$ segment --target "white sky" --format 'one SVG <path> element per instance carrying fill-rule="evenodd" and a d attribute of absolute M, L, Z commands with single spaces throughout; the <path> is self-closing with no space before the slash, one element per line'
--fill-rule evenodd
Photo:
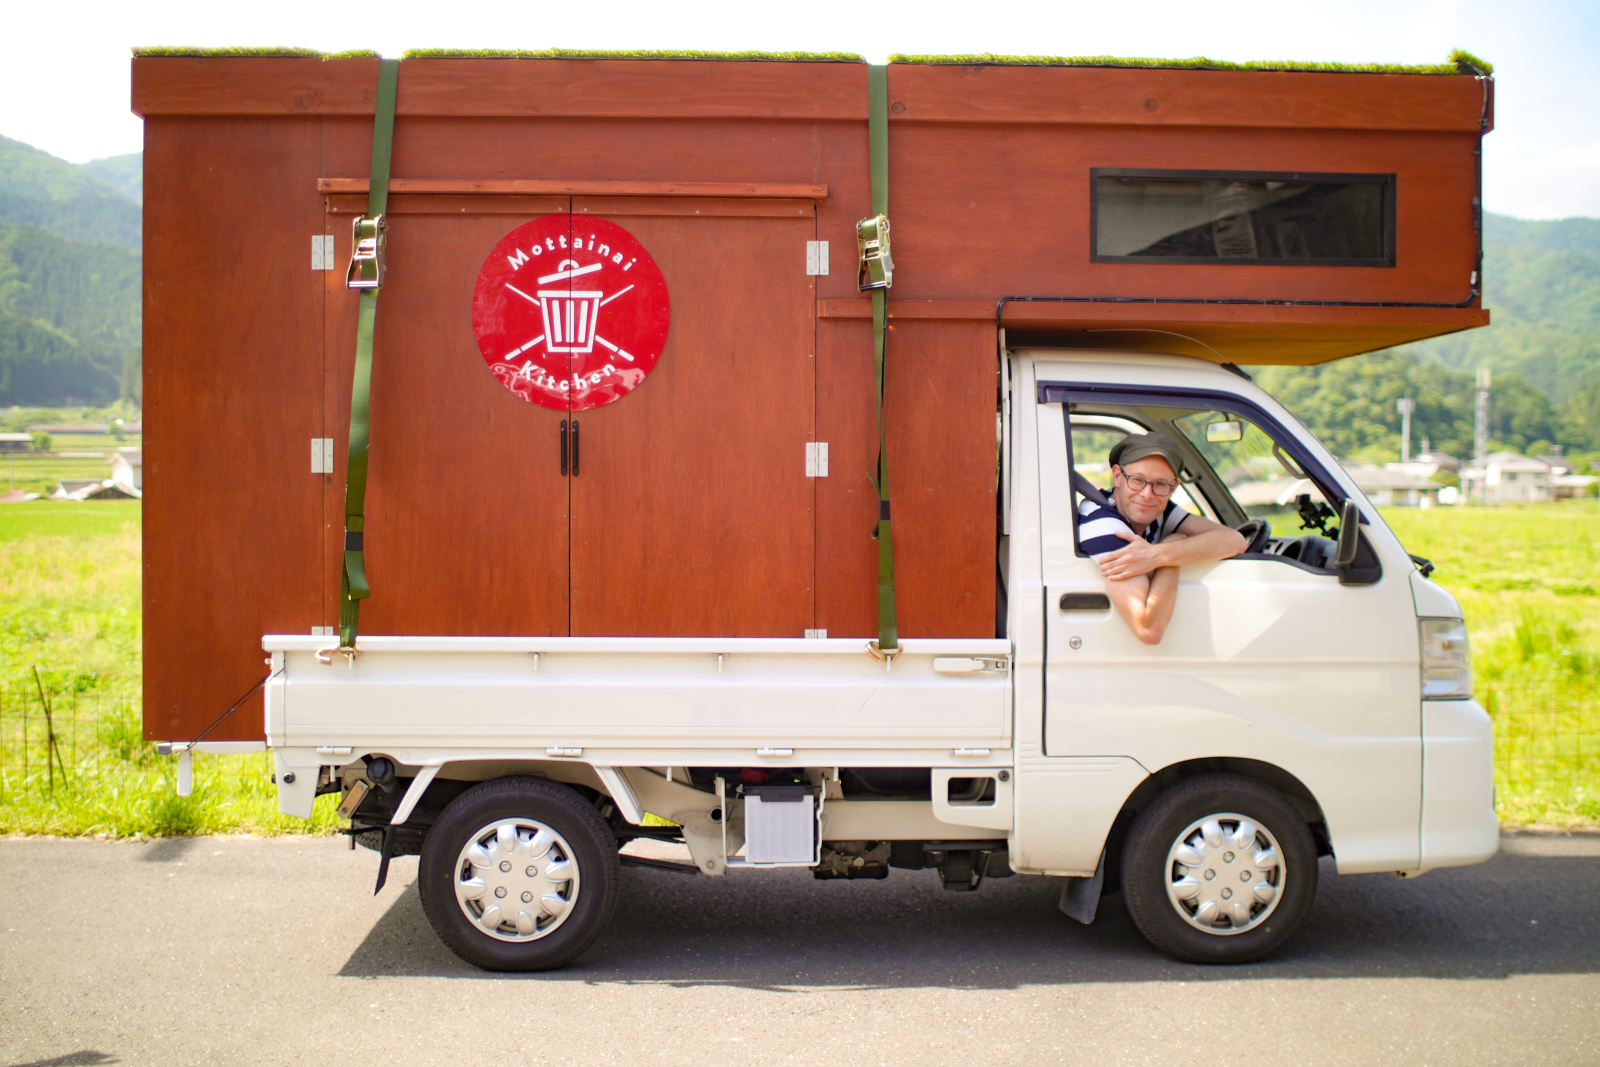
<path fill-rule="evenodd" d="M 83 0 L 63 7 L 40 2 L 12 8 L 5 18 L 12 35 L 0 71 L 0 133 L 76 162 L 141 150 L 141 123 L 128 112 L 128 48 L 137 45 L 290 45 L 332 50 L 365 47 L 393 56 L 410 47 L 579 48 L 663 48 L 851 51 L 879 61 L 892 52 L 1046 54 L 1441 63 L 1452 48 L 1466 48 L 1496 65 L 1497 129 L 1485 142 L 1485 201 L 1489 210 L 1526 218 L 1600 216 L 1600 2 L 1590 0 L 1318 0 L 1262 5 L 1157 0 L 1117 3 L 916 0 L 771 2 L 596 0 L 556 5 L 498 0 L 390 0 L 374 4 L 288 4 L 243 0 L 155 0 L 145 3 Z"/>

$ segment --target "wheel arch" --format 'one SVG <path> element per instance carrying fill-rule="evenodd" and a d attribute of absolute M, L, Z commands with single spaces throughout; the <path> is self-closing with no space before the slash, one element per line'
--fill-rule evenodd
<path fill-rule="evenodd" d="M 1290 772 L 1272 763 L 1244 757 L 1214 756 L 1196 758 L 1173 763 L 1154 772 L 1140 782 L 1125 800 L 1108 833 L 1103 864 L 1106 892 L 1112 892 L 1119 888 L 1122 850 L 1129 827 L 1138 813 L 1158 795 L 1181 780 L 1206 774 L 1227 773 L 1254 780 L 1274 789 L 1286 796 L 1309 827 L 1319 856 L 1333 855 L 1333 850 L 1322 806 L 1302 780 Z"/>

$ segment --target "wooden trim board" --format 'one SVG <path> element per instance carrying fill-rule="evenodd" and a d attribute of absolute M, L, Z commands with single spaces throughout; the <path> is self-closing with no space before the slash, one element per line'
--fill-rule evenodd
<path fill-rule="evenodd" d="M 520 179 L 490 180 L 453 179 L 390 179 L 389 193 L 436 194 L 637 196 L 770 198 L 781 199 L 825 199 L 828 195 L 828 185 L 789 183 L 615 181 L 563 181 Z M 318 178 L 317 190 L 324 193 L 368 193 L 370 186 L 369 178 Z"/>

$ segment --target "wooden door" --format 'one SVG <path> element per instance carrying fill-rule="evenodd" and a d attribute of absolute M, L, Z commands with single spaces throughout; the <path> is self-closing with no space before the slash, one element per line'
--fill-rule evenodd
<path fill-rule="evenodd" d="M 502 386 L 480 355 L 471 324 L 472 289 L 485 258 L 507 231 L 537 217 L 570 211 L 565 197 L 469 197 L 398 195 L 390 198 L 387 274 L 379 300 L 372 386 L 371 442 L 365 547 L 372 596 L 362 606 L 361 631 L 368 634 L 453 635 L 563 635 L 568 633 L 568 481 L 559 466 L 560 424 L 566 414 L 529 403 Z M 356 296 L 343 288 L 342 279 L 328 292 L 338 326 L 330 332 L 329 435 L 335 437 L 338 476 L 328 484 L 326 557 L 331 568 L 327 620 L 336 624 L 345 467 Z M 330 199 L 329 231 L 339 236 L 341 268 L 347 261 L 351 213 L 363 210 L 365 197 Z"/>
<path fill-rule="evenodd" d="M 814 425 L 815 289 L 805 270 L 805 242 L 817 237 L 813 202 L 574 197 L 574 224 L 585 214 L 607 218 L 628 230 L 649 250 L 665 277 L 671 301 L 671 326 L 662 356 L 647 379 L 614 403 L 574 414 L 580 428 L 581 466 L 571 482 L 571 632 L 575 635 L 652 636 L 801 636 L 814 625 L 814 484 L 804 464 Z"/>

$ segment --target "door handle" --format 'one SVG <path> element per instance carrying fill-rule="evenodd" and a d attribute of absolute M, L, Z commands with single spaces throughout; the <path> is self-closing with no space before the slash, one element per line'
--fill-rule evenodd
<path fill-rule="evenodd" d="M 572 476 L 576 478 L 579 474 L 579 423 L 575 418 L 572 422 L 571 440 L 572 456 Z"/>
<path fill-rule="evenodd" d="M 1059 605 L 1060 611 L 1109 611 L 1111 606 L 1107 595 L 1099 593 L 1065 593 L 1060 596 Z"/>
<path fill-rule="evenodd" d="M 561 420 L 559 429 L 560 437 L 560 475 L 566 478 L 568 471 L 567 420 Z"/>

